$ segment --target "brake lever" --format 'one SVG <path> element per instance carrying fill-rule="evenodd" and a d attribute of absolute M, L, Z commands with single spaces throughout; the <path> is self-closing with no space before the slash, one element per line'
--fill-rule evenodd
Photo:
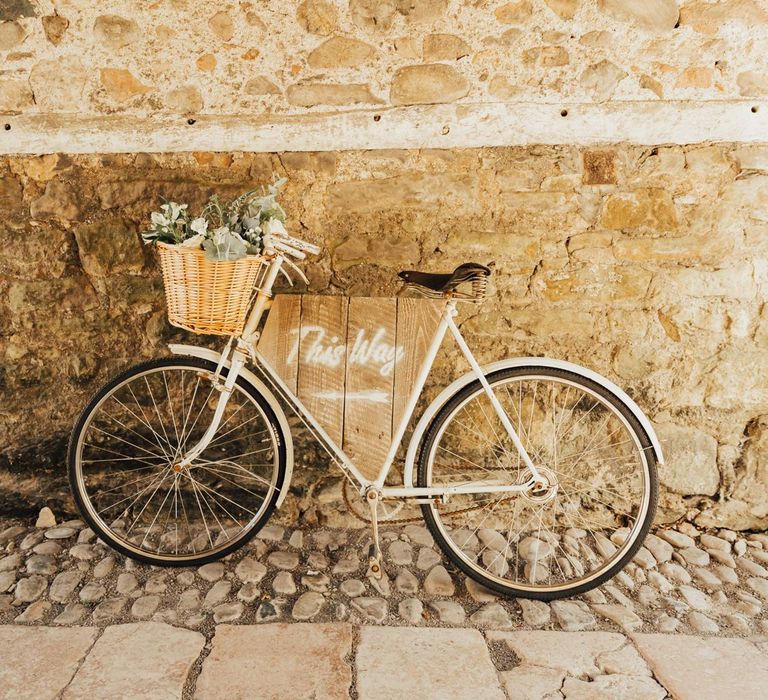
<path fill-rule="evenodd" d="M 281 274 L 285 277 L 291 287 L 295 286 L 292 279 L 289 275 L 283 268 L 282 264 L 279 270 Z M 287 259 L 283 259 L 283 264 L 287 262 L 288 262 Z"/>
<path fill-rule="evenodd" d="M 297 265 L 287 258 L 286 257 L 282 263 L 287 264 L 297 273 L 307 286 L 309 286 L 309 280 L 303 272 Z M 288 275 L 284 271 L 284 274 Z M 291 282 L 291 283 L 293 287 L 293 283 Z"/>

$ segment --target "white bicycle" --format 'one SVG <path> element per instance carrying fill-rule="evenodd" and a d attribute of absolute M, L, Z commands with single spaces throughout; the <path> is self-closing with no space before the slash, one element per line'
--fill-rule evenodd
<path fill-rule="evenodd" d="M 455 322 L 459 302 L 482 302 L 490 269 L 470 262 L 445 275 L 403 271 L 406 287 L 421 292 L 426 299 L 351 300 L 315 295 L 271 295 L 279 271 L 297 267 L 287 259 L 321 252 L 312 245 L 286 235 L 271 238 L 265 254 L 268 261 L 243 330 L 221 353 L 199 346 L 171 345 L 173 356 L 141 363 L 116 376 L 96 393 L 76 423 L 69 447 L 69 477 L 80 512 L 100 538 L 127 556 L 151 564 L 170 566 L 200 565 L 232 552 L 257 534 L 288 494 L 293 466 L 293 441 L 280 398 L 295 411 L 327 450 L 333 463 L 355 484 L 374 525 L 368 573 L 382 575 L 377 523 L 382 503 L 403 500 L 419 503 L 427 526 L 448 559 L 473 580 L 502 594 L 548 600 L 587 591 L 616 574 L 638 551 L 654 517 L 657 500 L 656 464 L 664 463 L 661 448 L 649 420 L 627 394 L 597 373 L 571 363 L 538 357 L 513 358 L 480 367 Z M 449 332 L 472 369 L 439 393 L 415 424 L 404 454 L 402 482 L 392 484 L 389 475 L 440 346 Z"/>

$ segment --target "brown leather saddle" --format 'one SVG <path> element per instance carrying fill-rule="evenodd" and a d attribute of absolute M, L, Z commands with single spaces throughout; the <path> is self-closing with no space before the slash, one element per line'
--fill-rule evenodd
<path fill-rule="evenodd" d="M 399 277 L 405 281 L 407 287 L 414 288 L 425 296 L 431 297 L 446 296 L 457 296 L 461 298 L 470 298 L 480 301 L 484 295 L 488 277 L 491 273 L 490 267 L 471 262 L 459 265 L 453 272 L 448 274 L 430 273 L 409 270 L 400 272 Z M 472 285 L 473 291 L 472 295 L 458 294 L 456 290 L 460 285 L 468 282 Z"/>

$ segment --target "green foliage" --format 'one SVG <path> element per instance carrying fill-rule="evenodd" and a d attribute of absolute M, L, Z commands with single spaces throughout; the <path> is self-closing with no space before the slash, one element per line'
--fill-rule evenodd
<path fill-rule="evenodd" d="M 188 205 L 169 202 L 162 204 L 160 212 L 152 212 L 150 229 L 141 234 L 146 243 L 163 243 L 202 248 L 210 260 L 235 260 L 250 254 L 261 253 L 263 234 L 284 230 L 285 212 L 277 201 L 281 189 L 288 180 L 281 177 L 266 187 L 249 190 L 230 201 L 224 201 L 215 193 L 202 208 L 199 217 L 191 218 L 188 211 Z"/>

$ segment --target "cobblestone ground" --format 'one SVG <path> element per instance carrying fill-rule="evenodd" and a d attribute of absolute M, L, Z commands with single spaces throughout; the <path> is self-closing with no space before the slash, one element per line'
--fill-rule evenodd
<path fill-rule="evenodd" d="M 343 621 L 365 624 L 512 629 L 590 630 L 760 637 L 768 632 L 768 535 L 723 531 L 702 533 L 689 526 L 656 531 L 625 570 L 600 588 L 578 597 L 549 603 L 498 597 L 453 570 L 435 546 L 427 530 L 418 524 L 382 530 L 386 575 L 380 580 L 366 577 L 368 530 L 292 530 L 268 524 L 251 543 L 222 561 L 187 569 L 163 569 L 136 563 L 109 549 L 81 521 L 68 521 L 46 529 L 11 523 L 0 529 L 0 624 L 103 626 L 146 619 L 201 631 L 209 636 L 218 623 L 246 624 L 283 621 Z"/>

